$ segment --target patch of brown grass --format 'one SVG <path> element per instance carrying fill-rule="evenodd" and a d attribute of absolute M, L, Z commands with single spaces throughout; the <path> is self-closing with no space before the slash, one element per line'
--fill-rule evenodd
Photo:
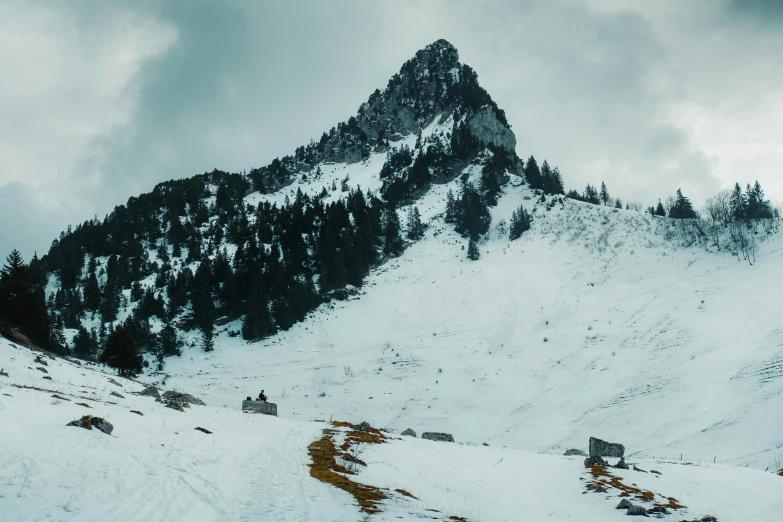
<path fill-rule="evenodd" d="M 412 498 L 417 500 L 419 499 L 409 492 L 403 489 L 396 489 L 395 491 L 399 493 L 404 496 Z"/>
<path fill-rule="evenodd" d="M 344 455 L 338 449 L 332 436 L 326 435 L 311 444 L 308 449 L 312 462 L 310 466 L 310 475 L 318 480 L 343 490 L 352 495 L 357 501 L 362 511 L 371 514 L 380 512 L 377 504 L 388 497 L 381 490 L 375 487 L 358 483 L 351 480 L 345 475 L 354 474 L 337 462 L 336 457 Z"/>
<path fill-rule="evenodd" d="M 378 444 L 385 443 L 386 437 L 377 429 L 371 427 L 369 431 L 356 431 L 358 430 L 349 431 L 341 447 L 344 451 L 348 451 L 352 445 L 361 443 L 372 444 Z"/>
<path fill-rule="evenodd" d="M 351 423 L 343 421 L 334 421 L 330 424 L 335 427 L 345 427 L 352 428 L 353 426 Z"/>
<path fill-rule="evenodd" d="M 673 510 L 685 508 L 685 506 L 680 504 L 679 503 L 676 498 L 672 497 L 667 497 L 668 503 L 664 504 L 660 503 L 656 503 L 653 505 L 666 509 L 673 509 Z"/>
<path fill-rule="evenodd" d="M 634 486 L 630 486 L 623 483 L 620 477 L 611 474 L 605 466 L 587 466 L 590 470 L 593 480 L 586 484 L 586 488 L 595 492 L 605 492 L 612 488 L 620 491 L 619 497 L 633 497 L 638 500 L 645 502 L 653 502 L 655 499 L 655 494 L 648 490 L 643 490 Z M 681 505 L 672 497 L 667 497 L 668 503 L 666 504 L 655 503 L 654 505 L 665 508 L 676 509 L 680 509 L 686 507 Z"/>

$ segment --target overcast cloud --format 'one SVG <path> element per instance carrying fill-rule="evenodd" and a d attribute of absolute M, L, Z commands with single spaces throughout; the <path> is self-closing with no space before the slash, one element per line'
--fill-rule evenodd
<path fill-rule="evenodd" d="M 443 37 L 459 48 L 461 59 L 478 71 L 481 83 L 506 112 L 517 136 L 519 156 L 536 156 L 560 167 L 568 189 L 605 181 L 613 195 L 648 205 L 680 188 L 697 203 L 736 182 L 760 181 L 772 199 L 783 199 L 783 67 L 783 3 L 776 0 L 709 1 L 539 0 L 347 2 L 333 1 L 52 1 L 0 1 L 0 256 L 16 246 L 28 257 L 36 250 L 41 254 L 66 225 L 107 214 L 114 206 L 164 180 L 188 176 L 217 168 L 237 172 L 268 163 L 350 116 L 375 88 L 380 88 L 422 46 Z"/>

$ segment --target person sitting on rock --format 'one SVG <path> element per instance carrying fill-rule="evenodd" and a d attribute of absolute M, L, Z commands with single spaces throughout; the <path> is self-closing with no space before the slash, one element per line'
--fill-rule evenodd
<path fill-rule="evenodd" d="M 267 397 L 264 392 L 264 390 L 262 390 L 259 395 L 258 400 L 263 402 L 267 402 Z"/>

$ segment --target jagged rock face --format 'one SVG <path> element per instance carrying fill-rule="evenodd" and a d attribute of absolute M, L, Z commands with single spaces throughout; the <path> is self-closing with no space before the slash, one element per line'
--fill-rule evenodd
<path fill-rule="evenodd" d="M 417 52 L 413 58 L 404 64 L 400 71 L 392 77 L 383 93 L 377 90 L 359 110 L 359 124 L 369 136 L 376 138 L 382 134 L 391 139 L 417 132 L 432 120 L 434 116 L 444 111 L 453 97 L 453 88 L 460 78 L 461 66 L 456 48 L 445 40 L 439 40 Z"/>
<path fill-rule="evenodd" d="M 373 152 L 386 150 L 389 142 L 419 132 L 438 117 L 445 118 L 455 112 L 466 122 L 471 133 L 485 146 L 492 143 L 510 152 L 515 151 L 516 141 L 503 112 L 479 84 L 477 75 L 469 66 L 460 63 L 457 49 L 445 40 L 438 40 L 419 51 L 391 78 L 383 91 L 377 90 L 360 106 L 357 115 L 334 127 L 319 140 L 297 150 L 295 154 L 275 161 L 267 167 L 252 170 L 250 175 L 256 189 L 268 191 L 278 189 L 288 184 L 296 173 L 309 170 L 323 162 L 357 163 Z"/>
<path fill-rule="evenodd" d="M 512 131 L 498 120 L 491 106 L 485 105 L 476 111 L 473 116 L 468 119 L 468 125 L 472 135 L 480 141 L 482 145 L 486 146 L 491 143 L 510 152 L 514 152 L 516 147 L 516 138 Z"/>

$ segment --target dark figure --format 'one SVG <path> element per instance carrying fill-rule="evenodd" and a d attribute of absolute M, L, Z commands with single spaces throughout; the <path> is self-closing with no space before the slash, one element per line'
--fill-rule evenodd
<path fill-rule="evenodd" d="M 264 390 L 262 390 L 259 395 L 258 400 L 265 402 L 267 401 L 267 397 L 264 393 Z"/>

